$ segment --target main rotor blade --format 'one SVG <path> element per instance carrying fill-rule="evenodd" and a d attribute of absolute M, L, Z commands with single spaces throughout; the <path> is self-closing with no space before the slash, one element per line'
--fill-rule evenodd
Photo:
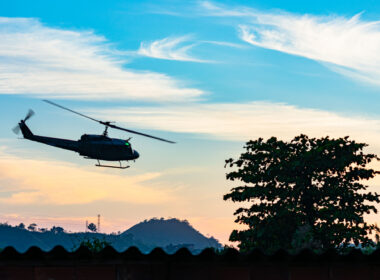
<path fill-rule="evenodd" d="M 123 128 L 112 124 L 112 123 L 108 121 L 106 122 L 95 119 L 65 107 L 48 100 L 42 100 L 45 102 L 60 108 L 76 114 L 89 119 L 97 122 L 106 126 L 106 127 L 110 127 L 112 128 L 121 130 L 132 133 L 147 137 L 158 140 L 163 141 L 169 143 L 177 143 L 172 141 L 157 137 L 143 133 L 128 129 Z"/>
<path fill-rule="evenodd" d="M 76 114 L 89 119 L 97 122 L 102 124 L 106 124 L 105 123 L 101 121 L 90 117 L 80 113 L 72 110 L 63 106 L 60 105 L 48 100 L 42 100 L 45 102 L 60 108 Z"/>
<path fill-rule="evenodd" d="M 169 143 L 177 143 L 175 142 L 161 138 L 147 134 L 143 133 L 128 129 L 123 128 L 112 124 L 108 124 L 108 126 L 112 128 L 121 130 L 132 133 L 143 136 L 151 138 L 162 141 Z"/>

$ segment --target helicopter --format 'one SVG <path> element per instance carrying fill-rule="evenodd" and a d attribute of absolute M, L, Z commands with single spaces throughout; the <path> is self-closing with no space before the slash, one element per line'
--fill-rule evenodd
<path fill-rule="evenodd" d="M 35 113 L 30 108 L 25 118 L 21 120 L 15 128 L 13 128 L 14 133 L 19 134 L 20 129 L 24 138 L 25 139 L 76 152 L 80 155 L 87 159 L 93 159 L 97 160 L 97 164 L 94 166 L 101 167 L 125 169 L 131 167 L 127 165 L 123 166 L 121 162 L 126 161 L 135 160 L 139 157 L 139 153 L 133 149 L 130 142 L 130 138 L 126 140 L 108 137 L 108 129 L 111 128 L 120 130 L 139 135 L 174 144 L 175 142 L 147 134 L 120 127 L 109 121 L 101 121 L 70 109 L 48 100 L 42 100 L 49 104 L 60 108 L 94 121 L 105 126 L 104 132 L 100 135 L 83 134 L 79 140 L 72 140 L 35 135 L 32 132 L 26 124 L 26 121 L 30 119 Z M 99 160 L 108 161 L 118 161 L 120 166 L 101 164 Z"/>

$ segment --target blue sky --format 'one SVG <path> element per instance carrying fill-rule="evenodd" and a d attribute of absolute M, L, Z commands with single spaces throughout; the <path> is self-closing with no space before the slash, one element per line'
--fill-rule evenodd
<path fill-rule="evenodd" d="M 225 181 L 224 159 L 237 156 L 248 139 L 276 136 L 287 140 L 302 132 L 315 137 L 329 135 L 336 137 L 347 135 L 370 144 L 369 151 L 379 153 L 380 117 L 378 106 L 380 99 L 380 25 L 380 5 L 373 1 L 265 1 L 81 1 L 2 1 L 0 5 L 0 127 L 0 151 L 1 155 L 0 194 L 2 219 L 12 223 L 34 221 L 46 226 L 59 223 L 72 231 L 83 229 L 85 219 L 94 219 L 98 213 L 104 215 L 105 231 L 122 230 L 143 219 L 156 216 L 186 218 L 204 233 L 209 233 L 226 242 L 233 227 L 233 209 L 238 206 L 223 201 L 222 196 L 234 185 Z M 16 139 L 10 130 L 30 107 L 38 113 L 29 123 L 35 133 L 65 138 L 78 139 L 82 133 L 102 133 L 102 127 L 41 102 L 44 97 L 99 118 L 117 121 L 120 125 L 175 140 L 179 144 L 171 145 L 133 136 L 132 143 L 142 156 L 128 171 L 100 170 L 93 167 L 93 163 L 70 152 Z M 113 137 L 128 138 L 121 132 L 111 132 Z"/>
<path fill-rule="evenodd" d="M 220 102 L 231 102 L 261 100 L 290 103 L 295 105 L 350 113 L 353 111 L 378 115 L 377 105 L 377 88 L 355 82 L 331 71 L 316 61 L 302 57 L 290 56 L 281 52 L 255 47 L 244 42 L 238 37 L 237 25 L 247 20 L 234 17 L 206 16 L 207 12 L 201 7 L 202 2 L 189 2 L 184 5 L 181 1 L 169 1 L 151 3 L 147 1 L 112 1 L 106 3 L 101 1 L 82 2 L 78 3 L 69 1 L 56 2 L 38 1 L 12 1 L 11 3 L 3 2 L 1 7 L 5 17 L 30 17 L 38 19 L 43 26 L 76 31 L 91 31 L 98 36 L 103 36 L 112 47 L 121 51 L 136 51 L 142 42 L 151 42 L 169 37 L 175 38 L 187 35 L 191 37 L 185 44 L 199 44 L 190 49 L 190 53 L 200 58 L 213 60 L 217 63 L 186 63 L 124 55 L 120 58 L 130 61 L 124 66 L 136 70 L 164 73 L 210 93 L 205 101 Z M 228 3 L 216 2 L 226 8 L 251 7 L 265 13 L 288 12 L 297 15 L 309 14 L 320 16 L 342 16 L 348 18 L 362 12 L 362 20 L 375 20 L 379 9 L 374 1 L 354 1 L 348 5 L 343 1 L 335 1 L 333 6 L 330 2 L 305 5 L 298 1 L 268 1 L 243 2 L 239 4 L 235 1 Z M 240 44 L 241 48 L 214 45 L 202 41 L 216 41 Z"/>

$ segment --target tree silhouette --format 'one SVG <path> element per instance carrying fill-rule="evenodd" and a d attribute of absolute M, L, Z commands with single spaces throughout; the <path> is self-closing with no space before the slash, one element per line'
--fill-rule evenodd
<path fill-rule="evenodd" d="M 97 228 L 95 224 L 94 223 L 90 223 L 88 226 L 88 229 L 93 232 L 97 232 Z"/>
<path fill-rule="evenodd" d="M 63 228 L 58 226 L 59 227 L 53 226 L 50 230 L 51 232 L 55 234 L 59 234 L 64 232 L 64 229 Z"/>
<path fill-rule="evenodd" d="M 25 229 L 25 224 L 24 223 L 20 223 L 17 227 L 20 229 Z"/>
<path fill-rule="evenodd" d="M 73 250 L 74 251 L 78 249 L 78 248 L 82 246 L 87 247 L 90 251 L 94 252 L 98 252 L 102 251 L 105 247 L 110 246 L 112 244 L 104 239 L 94 238 L 90 238 L 92 239 L 85 239 L 81 241 L 78 247 L 74 247 Z"/>
<path fill-rule="evenodd" d="M 241 182 L 241 186 L 235 187 L 223 199 L 235 202 L 246 202 L 245 207 L 238 208 L 235 212 L 236 218 L 235 222 L 249 226 L 247 230 L 234 230 L 230 236 L 230 241 L 239 241 L 239 248 L 243 251 L 259 248 L 268 251 L 274 251 L 280 248 L 291 250 L 298 250 L 304 248 L 320 249 L 337 248 L 346 248 L 351 242 L 365 246 L 373 244 L 368 235 L 379 230 L 376 225 L 368 224 L 363 220 L 363 214 L 377 213 L 375 206 L 366 202 L 380 202 L 378 193 L 365 192 L 368 186 L 363 185 L 361 180 L 367 180 L 374 177 L 378 172 L 365 166 L 374 159 L 379 160 L 375 154 L 363 154 L 363 148 L 368 145 L 350 140 L 346 137 L 337 139 L 326 137 L 318 139 L 301 135 L 288 142 L 283 142 L 274 137 L 265 141 L 261 138 L 246 143 L 245 150 L 237 160 L 231 159 L 226 160 L 226 166 L 238 168 L 226 175 L 228 180 Z"/>
<path fill-rule="evenodd" d="M 36 231 L 37 227 L 37 224 L 33 223 L 28 226 L 28 230 L 32 231 Z"/>

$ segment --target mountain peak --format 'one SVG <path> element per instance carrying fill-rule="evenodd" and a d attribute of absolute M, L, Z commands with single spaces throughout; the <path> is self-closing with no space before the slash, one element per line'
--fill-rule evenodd
<path fill-rule="evenodd" d="M 181 220 L 174 218 L 167 219 L 161 218 L 154 218 L 149 220 L 145 220 L 142 222 L 135 225 L 123 233 L 122 235 L 132 234 L 136 239 L 146 244 L 154 244 L 163 248 L 170 245 L 180 245 L 184 244 L 191 246 L 195 249 L 201 249 L 209 247 L 222 248 L 221 244 L 216 239 L 212 237 L 209 238 L 203 235 L 198 231 L 193 228 L 187 220 Z"/>

